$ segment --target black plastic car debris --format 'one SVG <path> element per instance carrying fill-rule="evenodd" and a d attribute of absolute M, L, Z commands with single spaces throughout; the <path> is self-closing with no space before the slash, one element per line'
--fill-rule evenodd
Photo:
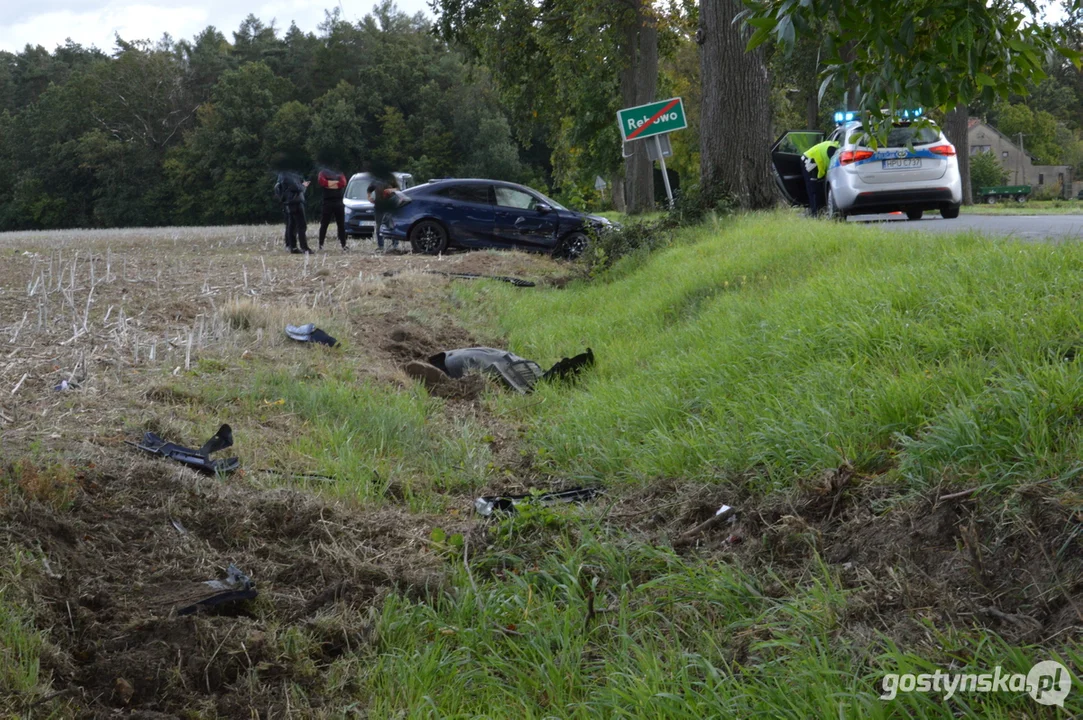
<path fill-rule="evenodd" d="M 536 287 L 534 282 L 511 276 L 499 276 L 485 275 L 473 273 L 467 273 L 436 271 L 429 270 L 427 274 L 433 274 L 458 279 L 490 279 L 509 283 L 517 287 Z"/>
<path fill-rule="evenodd" d="M 312 322 L 301 326 L 286 325 L 286 333 L 290 338 L 300 342 L 312 342 L 326 345 L 330 347 L 334 347 L 339 344 L 336 339 L 315 326 Z"/>
<path fill-rule="evenodd" d="M 475 509 L 481 515 L 487 517 L 498 511 L 508 513 L 517 512 L 516 507 L 521 504 L 534 502 L 546 505 L 588 501 L 603 491 L 599 488 L 575 488 L 566 490 L 536 494 L 488 496 L 475 499 Z"/>
<path fill-rule="evenodd" d="M 151 607 L 163 610 L 171 610 L 178 615 L 187 615 L 205 609 L 231 602 L 254 599 L 258 594 L 254 582 L 231 562 L 227 570 L 225 578 L 200 582 L 174 583 L 156 589 L 155 595 L 148 603 Z"/>
<path fill-rule="evenodd" d="M 543 371 L 536 362 L 522 358 L 508 351 L 487 347 L 474 347 L 447 351 L 435 354 L 428 359 L 428 363 L 452 378 L 460 378 L 470 371 L 483 372 L 498 377 L 509 387 L 524 394 L 532 391 L 538 380 L 573 379 L 584 368 L 594 365 L 594 356 L 591 349 L 572 358 L 564 358 L 547 371 Z"/>
<path fill-rule="evenodd" d="M 210 474 L 229 473 L 239 468 L 240 464 L 238 458 L 213 460 L 208 457 L 214 453 L 233 446 L 232 428 L 227 424 L 223 424 L 215 434 L 198 450 L 182 446 L 169 442 L 152 432 L 146 432 L 141 443 L 127 443 L 144 451 L 172 459 L 196 470 Z"/>
<path fill-rule="evenodd" d="M 587 348 L 585 352 L 577 355 L 571 358 L 563 358 L 542 375 L 542 380 L 574 380 L 584 368 L 593 367 L 595 359 L 591 348 Z"/>

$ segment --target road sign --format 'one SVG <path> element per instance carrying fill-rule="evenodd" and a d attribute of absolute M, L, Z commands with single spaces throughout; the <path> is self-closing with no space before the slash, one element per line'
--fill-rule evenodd
<path fill-rule="evenodd" d="M 687 122 L 681 98 L 669 99 L 618 111 L 617 117 L 622 137 L 625 141 L 641 139 L 686 128 Z"/>

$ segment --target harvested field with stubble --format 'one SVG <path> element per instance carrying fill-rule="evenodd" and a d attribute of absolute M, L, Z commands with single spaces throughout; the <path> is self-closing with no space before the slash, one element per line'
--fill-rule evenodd
<path fill-rule="evenodd" d="M 894 236 L 874 228 L 809 221 L 795 238 L 793 217 L 782 214 L 709 221 L 678 232 L 588 278 L 580 268 L 537 256 L 486 251 L 435 258 L 332 251 L 307 258 L 283 253 L 278 227 L 0 235 L 0 511 L 0 713 L 38 717 L 704 718 L 1064 717 L 1083 711 L 1083 532 L 1080 317 L 1082 250 L 958 237 Z M 521 397 L 477 376 L 420 384 L 402 366 L 438 351 L 472 345 L 505 347 L 544 366 L 592 346 L 598 362 L 574 384 L 548 383 Z M 1062 662 L 1076 683 L 1063 708 L 1036 704 L 1026 692 L 904 692 L 881 700 L 888 673 L 1022 673 L 1050 658 Z M 223 423 L 231 424 L 241 471 L 209 478 L 128 446 L 147 430 L 196 448 Z M 512 515 L 483 519 L 473 512 L 478 495 L 575 486 L 604 488 L 584 505 L 523 505 Z M 255 582 L 259 597 L 178 616 L 179 601 L 234 564 Z M 335 349 L 294 342 L 282 330 L 311 321 L 341 341 Z M 525 277 L 538 287 L 449 278 L 430 271 Z M 736 508 L 732 521 L 712 522 L 723 504 Z"/>
<path fill-rule="evenodd" d="M 444 398 L 434 399 L 399 369 L 406 362 L 448 349 L 496 340 L 462 324 L 450 285 L 460 282 L 428 271 L 550 277 L 570 272 L 547 258 L 507 253 L 470 253 L 437 258 L 373 254 L 370 242 L 308 256 L 285 255 L 277 227 L 8 233 L 0 242 L 0 430 L 3 434 L 0 492 L 0 566 L 0 625 L 41 655 L 38 670 L 0 674 L 17 692 L 0 702 L 10 712 L 109 714 L 116 708 L 222 716 L 281 716 L 289 707 L 330 710 L 356 703 L 349 669 L 372 653 L 374 613 L 387 591 L 423 598 L 440 587 L 446 570 L 428 547 L 432 527 L 457 528 L 455 518 L 438 520 L 424 510 L 471 502 L 463 492 L 503 476 L 499 443 L 508 430 L 486 430 L 485 383 L 474 377 L 448 383 Z M 176 442 L 198 447 L 224 421 L 232 425 L 240 471 L 222 481 L 146 456 L 126 444 L 150 430 Z M 242 613 L 173 617 L 163 587 L 218 578 L 232 562 L 252 576 L 261 595 Z M 334 350 L 287 339 L 284 327 L 312 322 L 341 341 Z"/>

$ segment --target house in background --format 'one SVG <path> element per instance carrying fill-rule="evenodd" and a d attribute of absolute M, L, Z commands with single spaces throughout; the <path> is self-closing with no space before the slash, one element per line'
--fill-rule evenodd
<path fill-rule="evenodd" d="M 1007 185 L 1031 185 L 1036 192 L 1039 188 L 1057 187 L 1056 193 L 1064 198 L 1075 197 L 1072 193 L 1073 185 L 1072 167 L 1067 165 L 1039 165 L 1012 140 L 992 126 L 978 118 L 970 117 L 968 123 L 968 134 L 969 152 L 971 156 L 983 152 L 993 152 L 1008 173 Z M 1025 148 L 1025 133 L 1023 138 Z"/>

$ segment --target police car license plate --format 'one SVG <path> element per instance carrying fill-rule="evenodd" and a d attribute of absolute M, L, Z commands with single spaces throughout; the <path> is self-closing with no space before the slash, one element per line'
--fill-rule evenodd
<path fill-rule="evenodd" d="M 358 224 L 362 227 L 375 227 L 375 220 L 363 220 Z"/>
<path fill-rule="evenodd" d="M 921 168 L 922 162 L 920 158 L 904 158 L 900 159 L 887 159 L 883 160 L 883 169 L 906 169 Z"/>

